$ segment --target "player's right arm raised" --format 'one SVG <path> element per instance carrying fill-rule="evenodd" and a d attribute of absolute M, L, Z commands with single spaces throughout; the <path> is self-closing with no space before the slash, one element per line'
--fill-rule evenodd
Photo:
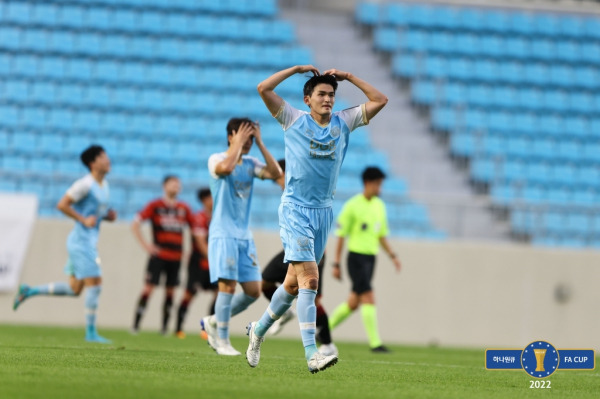
<path fill-rule="evenodd" d="M 273 116 L 276 116 L 284 101 L 274 90 L 279 84 L 294 74 L 299 73 L 311 72 L 315 75 L 320 75 L 319 69 L 311 65 L 298 65 L 278 72 L 258 84 L 257 89 L 263 101 Z"/>
<path fill-rule="evenodd" d="M 238 130 L 233 132 L 229 148 L 226 153 L 227 155 L 224 159 L 217 164 L 215 168 L 215 173 L 220 176 L 226 176 L 232 173 L 240 159 L 242 155 L 242 150 L 244 145 L 254 132 L 254 126 L 249 123 L 245 122 L 240 125 Z"/>

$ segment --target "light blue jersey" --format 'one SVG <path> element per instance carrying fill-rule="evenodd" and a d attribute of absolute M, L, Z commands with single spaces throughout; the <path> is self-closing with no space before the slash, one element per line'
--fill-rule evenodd
<path fill-rule="evenodd" d="M 250 209 L 253 190 L 254 178 L 261 177 L 266 165 L 255 158 L 250 156 L 243 156 L 241 162 L 235 168 L 231 174 L 224 176 L 217 175 L 216 170 L 217 165 L 227 157 L 227 153 L 216 153 L 209 158 L 208 165 L 211 177 L 210 186 L 213 199 L 213 214 L 209 230 L 209 238 L 231 238 L 245 240 L 253 239 L 249 227 Z"/>
<path fill-rule="evenodd" d="M 99 260 L 97 252 L 97 244 L 100 224 L 102 220 L 107 214 L 108 210 L 109 192 L 109 185 L 105 179 L 101 185 L 89 174 L 75 182 L 66 192 L 67 196 L 73 200 L 73 209 L 84 217 L 93 216 L 97 216 L 97 222 L 95 226 L 88 228 L 78 221 L 69 235 L 67 242 L 67 247 L 69 254 L 69 258 L 65 270 L 67 274 L 73 275 L 78 279 L 89 277 L 96 277 L 100 276 Z"/>
<path fill-rule="evenodd" d="M 275 117 L 284 129 L 285 137 L 286 183 L 284 192 L 282 196 L 282 202 L 291 202 L 308 208 L 323 208 L 331 206 L 340 169 L 347 150 L 350 133 L 358 127 L 368 124 L 364 104 L 337 112 L 334 112 L 328 125 L 320 125 L 311 117 L 310 113 L 296 109 L 284 101 L 279 111 Z"/>

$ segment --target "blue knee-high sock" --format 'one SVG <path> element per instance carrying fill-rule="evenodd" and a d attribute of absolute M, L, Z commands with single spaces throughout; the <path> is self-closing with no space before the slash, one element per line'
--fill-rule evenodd
<path fill-rule="evenodd" d="M 257 298 L 247 295 L 244 293 L 239 293 L 234 295 L 231 303 L 231 315 L 232 317 L 238 314 L 247 309 L 249 305 L 256 301 Z"/>
<path fill-rule="evenodd" d="M 299 293 L 297 307 L 297 311 L 301 335 L 304 347 L 305 347 L 305 356 L 308 361 L 317 350 L 315 338 L 316 326 L 316 312 L 315 299 L 317 292 L 316 290 L 304 289 L 299 289 Z"/>
<path fill-rule="evenodd" d="M 287 292 L 281 284 L 272 296 L 271 302 L 255 327 L 255 334 L 258 336 L 264 336 L 267 331 L 273 323 L 283 315 L 290 307 L 295 297 Z"/>
<path fill-rule="evenodd" d="M 218 335 L 219 339 L 229 339 L 229 323 L 231 316 L 231 304 L 233 299 L 233 295 L 228 293 L 223 292 L 219 292 L 216 299 L 215 308 L 215 314 L 217 323 Z"/>
<path fill-rule="evenodd" d="M 64 282 L 55 282 L 28 288 L 27 296 L 43 295 L 64 296 L 75 296 L 75 294 L 68 283 Z"/>
<path fill-rule="evenodd" d="M 96 312 L 98 305 L 99 297 L 101 290 L 101 286 L 98 285 L 86 288 L 85 300 L 86 320 L 86 335 L 91 336 L 97 335 L 96 324 Z"/>

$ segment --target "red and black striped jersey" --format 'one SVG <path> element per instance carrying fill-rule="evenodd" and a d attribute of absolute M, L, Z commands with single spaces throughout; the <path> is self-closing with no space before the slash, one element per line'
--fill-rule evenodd
<path fill-rule="evenodd" d="M 192 238 L 192 245 L 193 251 L 200 255 L 200 268 L 204 270 L 209 270 L 208 259 L 202 255 L 195 239 L 194 236 L 200 236 L 208 245 L 208 238 L 209 228 L 211 217 L 203 210 L 198 212 L 193 215 L 194 222 L 194 226 Z"/>
<path fill-rule="evenodd" d="M 178 201 L 173 204 L 168 204 L 164 199 L 160 198 L 149 202 L 144 209 L 137 214 L 138 221 L 150 220 L 152 225 L 153 242 L 160 249 L 157 257 L 167 261 L 180 261 L 182 256 L 183 232 L 185 225 L 189 226 L 192 231 L 195 229 L 195 220 L 192 212 L 189 206 L 185 202 Z"/>

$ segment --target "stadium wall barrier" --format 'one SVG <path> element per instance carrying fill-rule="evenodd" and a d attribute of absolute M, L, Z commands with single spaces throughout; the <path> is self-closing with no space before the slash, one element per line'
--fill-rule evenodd
<path fill-rule="evenodd" d="M 398 275 L 385 254 L 379 256 L 374 280 L 381 336 L 386 343 L 487 348 L 523 347 L 532 341 L 542 339 L 562 348 L 593 348 L 600 351 L 600 321 L 597 310 L 600 303 L 600 251 L 539 249 L 523 245 L 470 242 L 414 242 L 395 239 L 392 243 L 403 263 L 403 270 Z M 142 287 L 147 258 L 131 233 L 129 223 L 104 223 L 99 245 L 104 281 L 98 316 L 99 327 L 130 328 L 136 302 Z M 25 261 L 21 281 L 34 284 L 63 280 L 62 267 L 66 260 L 66 238 L 73 225 L 69 221 L 41 219 L 36 222 Z M 23 304 L 16 313 L 11 310 L 14 292 L 0 294 L 0 323 L 84 326 L 83 296 L 77 299 L 52 297 L 35 298 Z M 331 257 L 324 272 L 323 302 L 329 313 L 346 298 L 350 285 L 346 269 L 341 283 L 331 278 Z M 265 265 L 280 249 L 280 240 L 276 232 L 254 232 L 261 267 Z M 357 312 L 333 332 L 334 339 L 366 342 L 366 334 L 362 326 L 361 317 Z M 158 332 L 164 291 L 160 289 L 155 291 L 142 324 L 143 329 Z M 202 292 L 192 303 L 185 326 L 189 334 L 199 331 L 198 322 L 209 306 L 209 296 Z M 242 335 L 247 321 L 258 319 L 268 303 L 262 297 L 244 313 L 232 319 L 231 333 Z M 299 337 L 298 324 L 294 321 L 282 331 L 281 336 Z M 331 238 L 328 249 L 329 254 L 333 253 L 335 241 Z M 182 286 L 185 282 L 185 264 L 182 268 Z M 176 305 L 183 292 L 179 290 L 176 297 Z M 176 311 L 174 307 L 171 319 L 174 325 Z"/>

